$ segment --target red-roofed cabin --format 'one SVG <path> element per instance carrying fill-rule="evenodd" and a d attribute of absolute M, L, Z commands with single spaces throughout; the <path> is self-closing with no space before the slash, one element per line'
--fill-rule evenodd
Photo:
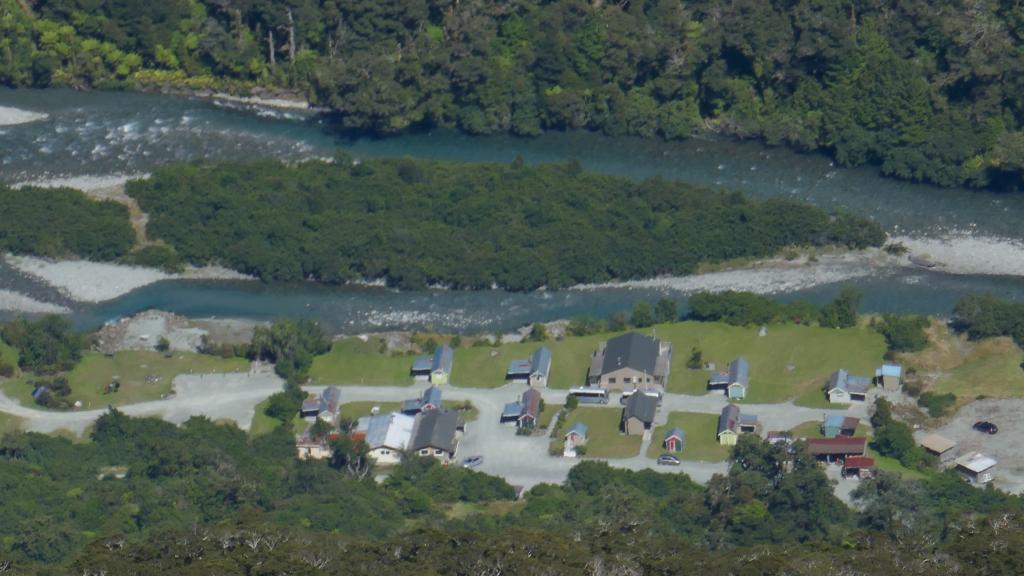
<path fill-rule="evenodd" d="M 842 474 L 844 478 L 854 476 L 862 479 L 872 477 L 872 470 L 875 464 L 873 458 L 862 456 L 851 456 L 846 458 L 843 467 Z"/>

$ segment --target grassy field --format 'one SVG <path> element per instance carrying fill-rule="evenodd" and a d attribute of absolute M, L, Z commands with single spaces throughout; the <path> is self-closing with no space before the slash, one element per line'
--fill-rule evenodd
<path fill-rule="evenodd" d="M 542 429 L 548 427 L 554 416 L 564 406 L 556 404 L 545 404 L 544 408 L 539 416 L 538 420 L 537 427 Z"/>
<path fill-rule="evenodd" d="M 0 437 L 12 432 L 15 432 L 21 429 L 22 423 L 22 419 L 12 415 L 4 413 L 0 413 Z"/>
<path fill-rule="evenodd" d="M 626 458 L 638 455 L 642 440 L 641 436 L 627 436 L 619 432 L 619 426 L 621 418 L 621 409 L 613 408 L 587 407 L 579 407 L 571 412 L 566 418 L 562 427 L 552 438 L 552 445 L 562 446 L 564 433 L 577 422 L 583 422 L 588 428 L 588 440 L 586 446 L 586 456 L 597 458 Z"/>
<path fill-rule="evenodd" d="M 16 350 L 0 340 L 0 362 L 6 363 L 14 367 L 16 376 L 18 373 L 18 352 Z"/>
<path fill-rule="evenodd" d="M 900 354 L 899 361 L 907 367 L 916 369 L 921 378 L 924 389 L 938 393 L 954 393 L 964 402 L 969 401 L 980 395 L 992 397 L 1024 397 L 1024 372 L 1021 368 L 1024 352 L 1008 337 L 989 338 L 979 341 L 969 341 L 963 336 L 952 333 L 943 322 L 935 321 L 928 329 L 930 346 L 924 351 L 912 354 Z"/>
<path fill-rule="evenodd" d="M 722 461 L 727 459 L 729 455 L 729 447 L 718 444 L 716 436 L 718 420 L 718 415 L 686 412 L 673 412 L 669 414 L 667 424 L 656 428 L 653 432 L 651 444 L 647 452 L 648 458 L 656 458 L 665 451 L 662 446 L 662 442 L 667 431 L 674 427 L 680 427 L 686 434 L 686 441 L 684 449 L 681 453 L 672 453 L 683 460 L 704 461 Z"/>
<path fill-rule="evenodd" d="M 751 364 L 751 386 L 748 402 L 779 402 L 802 396 L 820 387 L 835 368 L 845 367 L 855 374 L 871 375 L 881 362 L 885 347 L 883 338 L 868 327 L 840 330 L 791 325 L 770 326 L 767 337 L 759 337 L 756 327 L 735 327 L 717 323 L 680 322 L 655 326 L 658 337 L 672 342 L 674 349 L 673 367 L 669 384 L 669 391 L 704 395 L 708 372 L 686 370 L 685 363 L 694 345 L 702 350 L 705 359 L 723 367 L 736 356 L 745 355 Z M 409 369 L 413 358 L 406 355 L 392 356 L 381 353 L 377 342 L 350 338 L 337 341 L 331 352 L 314 360 L 312 375 L 318 383 L 384 385 L 410 385 Z M 540 343 L 515 343 L 494 347 L 464 347 L 456 349 L 451 384 L 455 386 L 490 388 L 503 385 L 505 370 L 512 359 L 527 359 Z M 582 384 L 586 378 L 591 354 L 600 342 L 620 333 L 610 333 L 545 342 L 553 357 L 548 387 L 564 389 Z"/>
<path fill-rule="evenodd" d="M 162 353 L 139 351 L 124 351 L 109 357 L 93 352 L 85 353 L 81 362 L 67 375 L 72 391 L 68 398 L 70 402 L 81 401 L 84 408 L 96 408 L 111 405 L 122 405 L 158 399 L 170 391 L 173 378 L 179 374 L 248 371 L 248 361 L 239 358 L 225 359 L 219 357 L 189 353 L 176 353 L 170 358 L 165 358 Z M 36 406 L 31 396 L 32 386 L 28 383 L 32 378 L 23 376 L 3 384 L 3 390 L 8 396 L 19 401 L 26 406 Z M 122 383 L 117 393 L 103 394 L 103 387 L 116 378 Z M 145 380 L 151 375 L 159 379 L 151 384 Z"/>
<path fill-rule="evenodd" d="M 314 382 L 321 384 L 354 385 L 413 385 L 413 380 L 409 373 L 414 356 L 380 354 L 379 343 L 373 340 L 364 342 L 358 338 L 345 338 L 335 342 L 330 352 L 315 359 L 310 373 Z"/>

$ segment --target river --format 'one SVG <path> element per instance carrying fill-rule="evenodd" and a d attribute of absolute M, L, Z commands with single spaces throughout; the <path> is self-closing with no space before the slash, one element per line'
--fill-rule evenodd
<path fill-rule="evenodd" d="M 776 290 L 781 298 L 832 299 L 840 284 L 852 282 L 865 292 L 863 310 L 946 314 L 962 294 L 983 291 L 1024 301 L 1024 234 L 1018 219 L 1024 212 L 1024 196 L 932 187 L 882 178 L 873 168 L 839 169 L 823 156 L 725 139 L 703 138 L 671 143 L 579 133 L 554 133 L 531 139 L 497 136 L 480 137 L 440 131 L 383 138 L 345 138 L 332 131 L 329 120 L 307 113 L 226 105 L 186 98 L 130 93 L 0 90 L 0 106 L 42 114 L 46 117 L 0 127 L 0 179 L 9 183 L 63 180 L 84 185 L 113 175 L 140 174 L 166 163 L 199 159 L 331 157 L 338 147 L 357 157 L 409 155 L 422 158 L 509 162 L 519 154 L 530 164 L 578 159 L 586 169 L 633 178 L 657 176 L 742 191 L 759 198 L 782 196 L 803 200 L 828 209 L 841 208 L 873 218 L 916 251 L 944 264 L 934 271 L 907 266 L 869 267 L 803 284 L 783 285 Z M 147 308 L 158 308 L 196 317 L 227 317 L 265 320 L 280 317 L 315 317 L 337 332 L 421 328 L 468 331 L 508 329 L 530 322 L 587 314 L 599 317 L 630 308 L 636 301 L 685 296 L 692 284 L 631 287 L 604 287 L 526 294 L 443 291 L 407 293 L 372 287 L 268 286 L 257 282 L 163 281 L 99 304 L 75 303 L 1 265 L 0 287 L 69 307 L 77 325 L 87 327 Z M 734 288 L 748 289 L 741 280 Z"/>

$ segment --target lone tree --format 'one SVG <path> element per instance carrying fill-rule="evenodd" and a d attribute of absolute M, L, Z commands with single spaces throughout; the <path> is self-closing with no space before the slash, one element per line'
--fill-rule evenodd
<path fill-rule="evenodd" d="M 650 304 L 646 302 L 639 302 L 634 305 L 632 312 L 631 322 L 635 327 L 642 328 L 650 326 L 654 323 L 654 316 Z"/>
<path fill-rule="evenodd" d="M 702 351 L 696 347 L 693 347 L 689 358 L 687 362 L 687 367 L 693 370 L 700 369 L 703 365 L 703 360 Z"/>
<path fill-rule="evenodd" d="M 679 317 L 678 308 L 677 304 L 674 300 L 667 298 L 663 298 L 656 303 L 655 310 L 655 318 L 658 323 L 667 323 L 676 321 Z"/>

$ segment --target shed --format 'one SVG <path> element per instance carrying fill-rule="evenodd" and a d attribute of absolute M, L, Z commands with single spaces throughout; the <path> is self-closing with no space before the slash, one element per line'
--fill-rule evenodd
<path fill-rule="evenodd" d="M 517 421 L 517 426 L 521 428 L 531 429 L 536 427 L 541 410 L 542 395 L 537 389 L 529 388 L 523 394 L 521 402 L 522 408 L 522 412 Z"/>
<path fill-rule="evenodd" d="M 846 458 L 843 464 L 842 475 L 844 477 L 854 476 L 860 478 L 869 478 L 873 475 L 872 470 L 875 464 L 874 459 L 866 456 L 851 456 Z"/>
<path fill-rule="evenodd" d="M 627 435 L 640 435 L 650 428 L 654 420 L 658 404 L 658 397 L 640 393 L 634 393 L 629 397 L 623 410 L 621 423 L 622 429 Z"/>
<path fill-rule="evenodd" d="M 435 350 L 430 375 L 430 381 L 434 384 L 444 384 L 448 383 L 453 366 L 454 352 L 452 348 L 446 344 L 440 346 Z"/>
<path fill-rule="evenodd" d="M 531 357 L 530 362 L 531 367 L 529 377 L 530 384 L 536 386 L 546 386 L 547 384 L 552 361 L 552 355 L 550 350 L 546 347 L 542 346 L 536 350 Z"/>
<path fill-rule="evenodd" d="M 891 391 L 897 391 L 900 389 L 902 377 L 902 369 L 901 365 L 892 363 L 886 363 L 876 370 L 875 377 L 876 385 L 881 386 L 884 390 Z"/>
<path fill-rule="evenodd" d="M 667 431 L 662 445 L 664 449 L 670 452 L 682 452 L 685 447 L 685 431 L 677 427 L 674 427 Z"/>
<path fill-rule="evenodd" d="M 755 433 L 758 422 L 758 416 L 751 414 L 741 414 L 739 418 L 739 426 L 740 432 L 749 433 Z"/>
<path fill-rule="evenodd" d="M 717 430 L 717 438 L 720 445 L 735 445 L 738 439 L 739 431 L 740 409 L 734 404 L 729 404 L 723 408 L 719 418 Z"/>
<path fill-rule="evenodd" d="M 952 440 L 937 434 L 930 434 L 920 439 L 919 443 L 924 449 L 938 457 L 940 463 L 945 463 L 956 458 L 959 451 L 958 444 Z"/>
<path fill-rule="evenodd" d="M 973 452 L 960 457 L 955 460 L 957 471 L 966 479 L 973 484 L 985 484 L 994 480 L 994 469 L 997 464 L 996 460 L 981 453 Z"/>
<path fill-rule="evenodd" d="M 522 414 L 523 410 L 523 405 L 517 401 L 505 404 L 500 417 L 500 422 L 508 422 L 517 421 Z"/>
<path fill-rule="evenodd" d="M 588 438 L 588 426 L 582 422 L 575 422 L 566 433 L 564 439 L 568 442 L 570 442 L 574 445 L 584 445 Z"/>

